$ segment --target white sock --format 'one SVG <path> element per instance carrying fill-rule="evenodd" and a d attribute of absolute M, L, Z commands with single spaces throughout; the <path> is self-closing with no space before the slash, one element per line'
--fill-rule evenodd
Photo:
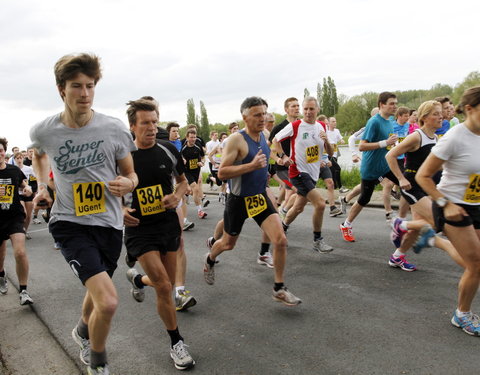
<path fill-rule="evenodd" d="M 462 312 L 458 310 L 458 307 L 456 310 L 456 315 L 461 318 L 466 316 L 472 313 L 470 311 L 468 312 Z"/>
<path fill-rule="evenodd" d="M 396 249 L 396 250 L 393 254 L 393 256 L 397 258 L 406 254 L 402 253 L 399 249 Z"/>
<path fill-rule="evenodd" d="M 344 227 L 348 227 L 350 228 L 352 227 L 352 223 L 347 220 L 346 219 L 343 225 Z"/>
<path fill-rule="evenodd" d="M 198 205 L 197 207 L 197 211 L 200 212 L 202 208 L 201 205 Z"/>
<path fill-rule="evenodd" d="M 428 245 L 431 247 L 435 247 L 435 242 L 436 236 L 434 236 L 428 239 Z"/>
<path fill-rule="evenodd" d="M 176 290 L 176 294 L 177 298 L 179 296 L 180 292 L 184 292 L 185 290 L 185 286 L 179 286 L 175 288 Z"/>

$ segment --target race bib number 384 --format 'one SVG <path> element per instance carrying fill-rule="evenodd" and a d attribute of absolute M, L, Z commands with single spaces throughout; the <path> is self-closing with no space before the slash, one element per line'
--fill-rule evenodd
<path fill-rule="evenodd" d="M 161 185 L 155 185 L 142 188 L 136 190 L 139 204 L 142 216 L 156 214 L 166 211 L 162 200 L 163 196 L 163 191 Z"/>
<path fill-rule="evenodd" d="M 267 202 L 265 198 L 262 194 L 258 194 L 256 195 L 244 197 L 247 213 L 249 218 L 251 218 L 259 214 L 265 210 L 267 209 Z"/>
<path fill-rule="evenodd" d="M 14 189 L 14 185 L 12 185 L 0 184 L 0 203 L 7 203 L 11 204 L 13 203 Z"/>
<path fill-rule="evenodd" d="M 87 183 L 81 183 L 73 184 L 73 190 L 75 210 L 76 216 L 81 216 L 106 212 L 105 195 L 105 184 L 102 182 L 89 182 Z"/>

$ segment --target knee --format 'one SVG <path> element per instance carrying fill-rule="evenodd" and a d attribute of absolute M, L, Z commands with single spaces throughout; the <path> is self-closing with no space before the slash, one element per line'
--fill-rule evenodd
<path fill-rule="evenodd" d="M 100 314 L 107 316 L 112 316 L 114 315 L 118 305 L 118 300 L 117 296 L 104 296 L 101 300 L 97 307 Z"/>
<path fill-rule="evenodd" d="M 294 205 L 291 209 L 295 212 L 295 214 L 299 215 L 300 214 L 304 211 L 304 206 L 298 206 Z"/>
<path fill-rule="evenodd" d="M 284 233 L 281 233 L 278 237 L 274 239 L 273 244 L 276 250 L 283 250 L 287 248 L 287 244 L 288 244 L 287 238 Z"/>
<path fill-rule="evenodd" d="M 167 280 L 158 280 L 153 282 L 155 290 L 157 294 L 157 296 L 162 297 L 170 298 L 173 288 L 173 286 L 171 282 Z"/>
<path fill-rule="evenodd" d="M 23 262 L 23 261 L 27 260 L 27 256 L 26 253 L 25 248 L 19 248 L 21 249 L 16 249 L 14 253 L 14 256 L 17 263 Z"/>

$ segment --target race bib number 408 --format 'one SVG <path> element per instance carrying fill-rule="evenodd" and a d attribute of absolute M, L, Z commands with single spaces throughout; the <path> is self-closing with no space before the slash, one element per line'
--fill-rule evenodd
<path fill-rule="evenodd" d="M 105 184 L 102 182 L 88 182 L 86 183 L 81 183 L 73 184 L 73 190 L 75 210 L 76 216 L 81 216 L 106 212 L 105 195 Z"/>
<path fill-rule="evenodd" d="M 161 185 L 155 185 L 137 189 L 136 191 L 142 217 L 145 216 L 160 213 L 166 211 L 162 200 L 163 198 L 163 191 Z"/>
<path fill-rule="evenodd" d="M 464 201 L 470 203 L 480 203 L 480 174 L 471 174 L 469 178 L 469 182 L 466 189 L 464 196 Z"/>
<path fill-rule="evenodd" d="M 317 145 L 313 146 L 311 146 L 306 148 L 306 159 L 307 163 L 314 163 L 319 161 L 319 146 Z"/>

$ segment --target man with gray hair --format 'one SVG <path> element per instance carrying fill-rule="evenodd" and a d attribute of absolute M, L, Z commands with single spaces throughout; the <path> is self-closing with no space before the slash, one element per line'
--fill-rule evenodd
<path fill-rule="evenodd" d="M 319 191 L 315 189 L 320 170 L 321 156 L 325 148 L 328 154 L 332 155 L 332 149 L 322 124 L 316 121 L 316 117 L 319 110 L 319 106 L 316 97 L 307 96 L 302 103 L 304 118 L 289 124 L 275 136 L 273 143 L 281 164 L 289 167 L 289 176 L 293 184 L 297 189 L 297 195 L 293 207 L 289 209 L 282 223 L 286 232 L 288 227 L 303 210 L 308 200 L 314 206 L 313 219 L 313 250 L 317 252 L 330 252 L 334 248 L 325 243 L 321 233 L 325 202 Z M 281 142 L 290 138 L 291 146 L 291 157 L 287 156 L 283 151 Z"/>
<path fill-rule="evenodd" d="M 270 152 L 263 131 L 265 127 L 267 104 L 264 99 L 257 97 L 250 97 L 245 99 L 240 108 L 241 113 L 246 126 L 243 130 L 231 135 L 222 155 L 222 160 L 218 172 L 218 177 L 223 180 L 228 180 L 231 192 L 226 202 L 224 214 L 224 229 L 222 237 L 213 244 L 210 252 L 206 256 L 204 267 L 204 275 L 206 283 L 213 286 L 215 279 L 214 269 L 216 257 L 225 251 L 233 249 L 246 219 L 253 218 L 266 234 L 274 245 L 274 280 L 273 299 L 290 306 L 298 305 L 302 301 L 286 288 L 284 284 L 284 270 L 286 261 L 287 241 L 278 215 L 266 192 L 267 182 L 267 162 Z"/>

